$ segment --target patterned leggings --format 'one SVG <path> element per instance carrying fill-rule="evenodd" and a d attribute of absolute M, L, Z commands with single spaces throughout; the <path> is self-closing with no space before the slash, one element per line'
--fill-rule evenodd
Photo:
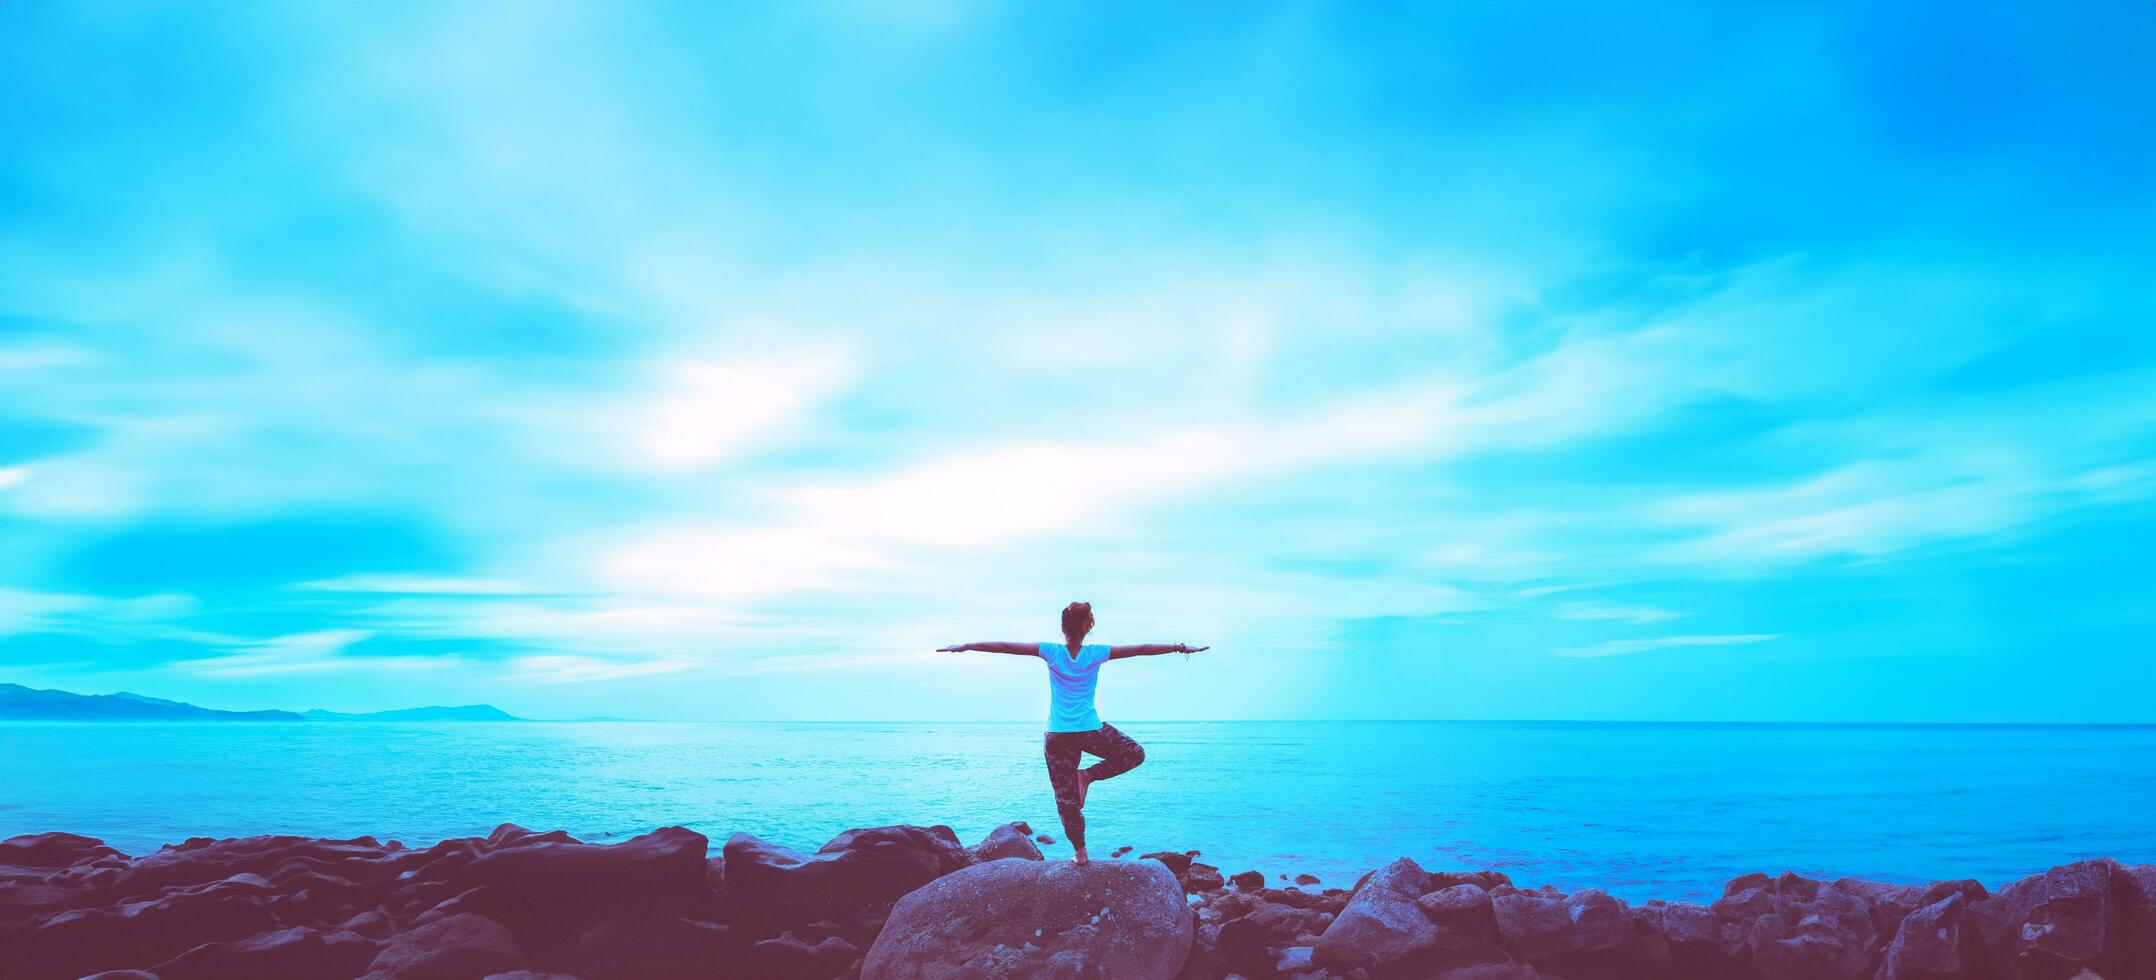
<path fill-rule="evenodd" d="M 1044 753 L 1057 807 L 1067 838 L 1075 849 L 1085 847 L 1085 824 L 1078 798 L 1078 778 L 1081 753 L 1090 753 L 1104 760 L 1083 770 L 1092 782 L 1108 779 L 1133 769 L 1144 761 L 1145 753 L 1141 746 L 1115 727 L 1106 723 L 1091 732 L 1045 732 Z"/>

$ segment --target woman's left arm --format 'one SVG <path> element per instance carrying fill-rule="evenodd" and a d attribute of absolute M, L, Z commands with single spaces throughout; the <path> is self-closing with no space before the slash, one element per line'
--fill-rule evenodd
<path fill-rule="evenodd" d="M 1110 659 L 1120 659 L 1132 657 L 1151 656 L 1172 653 L 1194 653 L 1210 649 L 1205 646 L 1192 647 L 1185 644 L 1141 644 L 1110 646 Z"/>

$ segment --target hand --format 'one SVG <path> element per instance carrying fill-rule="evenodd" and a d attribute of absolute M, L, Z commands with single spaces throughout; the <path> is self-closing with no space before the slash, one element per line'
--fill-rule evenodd
<path fill-rule="evenodd" d="M 1192 647 L 1179 644 L 1181 651 L 1186 654 L 1205 651 L 1209 649 L 1209 646 L 1204 646 Z"/>
<path fill-rule="evenodd" d="M 955 645 L 938 648 L 936 652 L 964 652 L 964 645 Z"/>

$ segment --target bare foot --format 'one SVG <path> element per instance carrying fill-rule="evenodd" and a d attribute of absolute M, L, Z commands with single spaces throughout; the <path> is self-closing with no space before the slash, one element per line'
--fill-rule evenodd
<path fill-rule="evenodd" d="M 1080 866 L 1089 865 L 1089 859 L 1085 848 L 1080 847 L 1074 849 L 1073 863 Z"/>
<path fill-rule="evenodd" d="M 1089 786 L 1092 780 L 1090 774 L 1081 770 L 1077 775 L 1077 804 L 1082 809 L 1086 801 Z"/>

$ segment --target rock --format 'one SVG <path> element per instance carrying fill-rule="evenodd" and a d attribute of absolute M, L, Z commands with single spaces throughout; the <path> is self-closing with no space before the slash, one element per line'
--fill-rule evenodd
<path fill-rule="evenodd" d="M 748 897 L 739 906 L 744 920 L 771 926 L 793 926 L 825 919 L 836 921 L 853 918 L 869 907 L 885 905 L 941 876 L 974 863 L 948 827 L 893 826 L 846 831 L 814 854 L 806 855 L 741 832 L 732 836 L 724 847 L 725 877 L 729 890 Z"/>
<path fill-rule="evenodd" d="M 1710 908 L 1695 904 L 1652 901 L 1633 911 L 1636 932 L 1660 937 L 1676 977 L 1726 977 L 1743 975 L 1749 960 L 1748 931 L 1731 927 L 1726 930 Z"/>
<path fill-rule="evenodd" d="M 2129 900 L 2130 946 L 2127 952 L 2129 963 L 2149 975 L 2156 975 L 2156 865 L 2143 864 L 2123 868 L 2125 892 Z"/>
<path fill-rule="evenodd" d="M 713 974 L 721 964 L 736 962 L 737 952 L 731 928 L 725 925 L 660 916 L 630 915 L 611 919 L 576 938 L 571 956 L 576 976 L 584 980 L 642 980 L 655 977 L 693 977 Z"/>
<path fill-rule="evenodd" d="M 1507 962 L 1510 958 L 1493 944 L 1440 929 L 1425 914 L 1418 903 L 1429 878 L 1411 859 L 1402 858 L 1366 876 L 1342 910 L 1314 944 L 1313 959 L 1318 965 L 1340 971 L 1364 970 L 1374 977 L 1422 977 L 1470 965 Z"/>
<path fill-rule="evenodd" d="M 1508 876 L 1500 872 L 1490 871 L 1458 872 L 1437 871 L 1429 873 L 1429 890 L 1437 890 L 1459 884 L 1473 884 L 1487 892 L 1495 892 L 1499 887 L 1511 888 L 1512 883 Z"/>
<path fill-rule="evenodd" d="M 1118 848 L 1111 852 L 1111 858 L 1119 858 L 1132 852 L 1134 848 L 1126 845 Z"/>
<path fill-rule="evenodd" d="M 813 945 L 789 933 L 779 938 L 761 940 L 754 944 L 749 957 L 750 975 L 767 980 L 824 980 L 844 974 L 859 955 L 859 948 L 836 936 L 830 936 Z"/>
<path fill-rule="evenodd" d="M 267 882 L 255 874 L 239 874 L 218 880 L 166 889 L 152 898 L 116 903 L 111 907 L 60 911 L 16 930 L 6 954 L 7 977 L 77 977 L 105 970 L 147 967 L 172 958 L 205 943 L 236 941 L 279 926 L 267 902 L 272 892 Z"/>
<path fill-rule="evenodd" d="M 1053 845 L 1057 842 L 1055 838 L 1046 834 L 1040 834 L 1033 839 L 1041 844 Z"/>
<path fill-rule="evenodd" d="M 1295 876 L 1294 883 L 1301 886 L 1316 885 L 1322 882 L 1317 876 L 1307 873 L 1300 873 Z"/>
<path fill-rule="evenodd" d="M 1969 980 L 1972 975 L 1972 945 L 1964 927 L 1966 899 L 1957 892 L 1906 916 L 1899 924 L 1897 934 L 1887 949 L 1877 980 Z"/>
<path fill-rule="evenodd" d="M 384 939 L 395 930 L 395 923 L 380 909 L 375 909 L 352 916 L 337 925 L 337 929 L 348 931 L 361 936 L 374 939 Z"/>
<path fill-rule="evenodd" d="M 508 927 L 522 950 L 545 959 L 577 942 L 578 938 L 607 920 L 626 917 L 685 918 L 710 890 L 706 864 L 707 840 L 701 833 L 669 826 L 611 846 L 543 839 L 499 848 L 475 858 L 448 876 L 448 888 L 462 899 L 453 911 L 475 913 Z"/>
<path fill-rule="evenodd" d="M 1308 972 L 1317 968 L 1313 958 L 1313 946 L 1292 946 L 1282 950 L 1281 954 L 1274 964 L 1274 970 L 1281 974 L 1292 974 Z"/>
<path fill-rule="evenodd" d="M 1753 975 L 1761 980 L 1860 980 L 1868 975 L 1869 956 L 1864 944 L 1821 915 L 1804 915 L 1793 926 L 1778 915 L 1766 914 L 1755 920 L 1750 946 Z"/>
<path fill-rule="evenodd" d="M 283 980 L 343 980 L 366 971 L 377 950 L 376 944 L 349 933 L 333 945 L 319 931 L 302 926 L 295 927 L 264 933 L 243 940 L 203 944 L 150 970 L 162 980 L 229 980 L 236 977 L 277 977 Z"/>
<path fill-rule="evenodd" d="M 54 832 L 12 837 L 0 842 L 0 865 L 30 869 L 60 869 L 105 858 L 126 858 L 121 852 L 107 846 L 100 840 L 67 833 Z"/>
<path fill-rule="evenodd" d="M 1499 935 L 1489 893 L 1474 883 L 1461 883 L 1424 894 L 1416 902 L 1428 919 L 1440 927 L 1464 935 L 1492 941 Z"/>
<path fill-rule="evenodd" d="M 1150 859 L 1158 861 L 1167 866 L 1171 872 L 1180 879 L 1192 867 L 1192 858 L 1187 855 L 1175 852 L 1152 852 L 1141 855 L 1141 859 Z"/>
<path fill-rule="evenodd" d="M 2129 914 L 2121 895 L 2133 890 L 2131 879 L 2114 861 L 2101 859 L 2073 863 L 2016 881 L 1988 898 L 1970 903 L 1965 917 L 1979 948 L 1979 956 L 1994 974 L 2006 979 L 2066 977 L 2083 968 L 2104 977 L 2125 976 Z"/>
<path fill-rule="evenodd" d="M 1262 888 L 1265 884 L 1264 875 L 1258 871 L 1252 870 L 1235 874 L 1229 879 L 1236 887 L 1244 889 L 1255 889 Z"/>
<path fill-rule="evenodd" d="M 1503 948 L 1542 972 L 1556 974 L 1571 980 L 1633 977 L 1643 972 L 1643 959 L 1628 906 L 1598 889 L 1585 888 L 1560 898 L 1543 892 L 1509 891 L 1492 897 L 1492 909 Z"/>
<path fill-rule="evenodd" d="M 1006 823 L 995 828 L 970 850 L 974 860 L 983 862 L 1007 858 L 1020 858 L 1032 860 L 1043 860 L 1041 851 L 1018 824 Z"/>
<path fill-rule="evenodd" d="M 461 914 L 443 918 L 392 938 L 372 962 L 368 980 L 468 980 L 472 977 L 519 969 L 526 965 L 525 958 L 508 929 L 479 915 Z"/>
<path fill-rule="evenodd" d="M 1272 939 L 1264 925 L 1246 916 L 1225 922 L 1219 926 L 1214 939 L 1214 945 L 1222 962 L 1236 973 L 1261 975 L 1274 964 L 1276 958 L 1271 952 Z"/>
<path fill-rule="evenodd" d="M 1718 921 L 1743 925 L 1747 928 L 1762 915 L 1780 915 L 1781 906 L 1766 876 L 1754 874 L 1733 880 L 1725 890 L 1725 895 L 1711 904 L 1710 909 Z M 1740 883 L 1747 883 L 1756 878 L 1760 882 L 1740 888 Z"/>
<path fill-rule="evenodd" d="M 1495 964 L 1476 964 L 1453 969 L 1434 975 L 1435 980 L 1544 980 L 1543 976 L 1530 966 L 1516 963 L 1499 963 Z"/>
<path fill-rule="evenodd" d="M 1242 898 L 1239 903 L 1222 900 L 1222 912 L 1234 917 L 1222 923 L 1216 941 L 1221 961 L 1242 974 L 1265 974 L 1279 958 L 1273 951 L 1302 943 L 1302 937 L 1318 935 L 1326 930 L 1324 913 L 1263 901 L 1263 892 L 1237 892 L 1228 898 Z"/>
<path fill-rule="evenodd" d="M 1226 883 L 1217 867 L 1197 862 L 1191 862 L 1183 876 L 1183 886 L 1187 892 L 1196 893 L 1224 888 Z"/>
<path fill-rule="evenodd" d="M 579 978 L 569 974 L 546 972 L 537 972 L 529 970 L 516 970 L 507 972 L 487 975 L 483 980 L 579 980 Z"/>
<path fill-rule="evenodd" d="M 1164 867 L 1145 862 L 1102 862 L 1086 865 L 1006 859 L 974 866 L 939 878 L 899 900 L 867 956 L 861 980 L 907 980 L 961 976 L 1012 978 L 1067 976 L 1082 969 L 1088 975 L 1135 980 L 1169 980 L 1182 969 L 1192 942 L 1192 917 L 1173 876 Z"/>

